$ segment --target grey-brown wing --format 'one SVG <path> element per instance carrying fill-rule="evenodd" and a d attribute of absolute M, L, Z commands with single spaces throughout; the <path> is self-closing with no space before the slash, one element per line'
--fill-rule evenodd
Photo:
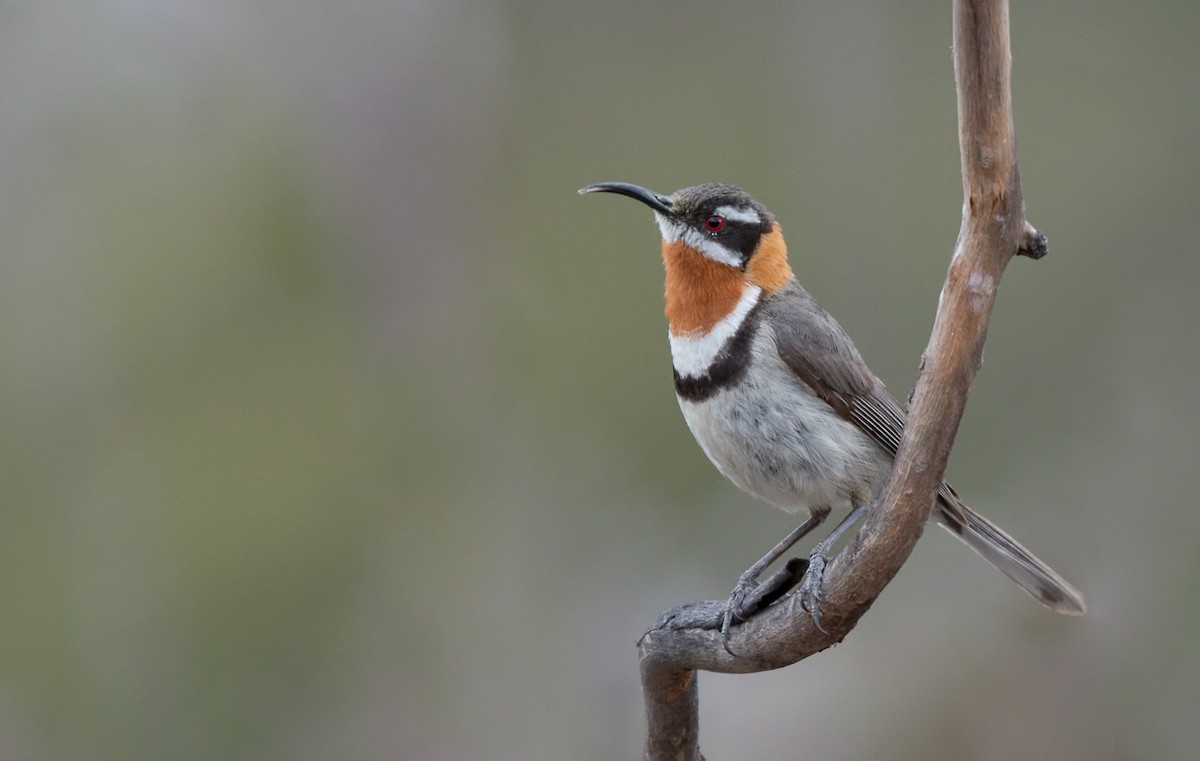
<path fill-rule="evenodd" d="M 820 397 L 842 416 L 854 423 L 875 440 L 884 449 L 894 455 L 898 448 L 905 421 L 905 414 L 883 385 L 868 368 L 850 338 L 832 316 L 827 312 L 798 284 L 793 283 L 775 295 L 767 305 L 769 321 L 774 331 L 778 353 L 788 367 Z"/>

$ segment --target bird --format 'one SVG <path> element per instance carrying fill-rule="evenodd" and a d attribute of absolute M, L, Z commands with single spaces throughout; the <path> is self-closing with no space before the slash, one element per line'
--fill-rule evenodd
<path fill-rule="evenodd" d="M 811 550 L 799 591 L 802 604 L 821 631 L 822 578 L 830 552 L 839 537 L 863 515 L 888 478 L 906 421 L 906 412 L 867 365 L 845 330 L 800 284 L 791 270 L 781 226 L 772 213 L 739 186 L 717 183 L 699 184 L 666 195 L 629 182 L 603 182 L 581 188 L 579 194 L 612 193 L 635 199 L 650 208 L 659 229 L 665 273 L 665 306 L 676 396 L 688 428 L 715 468 L 737 487 L 760 500 L 806 519 L 741 576 L 724 606 L 720 628 L 728 651 L 731 626 L 755 614 L 771 591 L 755 593 L 761 574 L 836 509 L 850 508 L 845 518 Z M 967 506 L 948 483 L 941 483 L 930 517 L 991 563 L 1042 604 L 1061 614 L 1084 614 L 1084 597 L 1070 583 L 984 516 Z"/>

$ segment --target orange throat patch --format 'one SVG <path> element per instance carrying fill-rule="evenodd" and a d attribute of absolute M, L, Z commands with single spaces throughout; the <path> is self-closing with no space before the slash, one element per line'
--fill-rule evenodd
<path fill-rule="evenodd" d="M 788 262 L 787 249 L 779 223 L 775 223 L 770 231 L 763 235 L 756 250 L 749 260 L 745 275 L 747 281 L 762 288 L 765 294 L 770 295 L 778 291 L 794 278 Z"/>
<path fill-rule="evenodd" d="M 748 286 L 759 286 L 765 296 L 770 296 L 792 279 L 792 272 L 788 264 L 786 248 L 779 225 L 775 224 L 771 231 L 763 235 L 744 272 L 706 257 L 680 241 L 662 244 L 662 251 L 666 274 L 665 309 L 671 335 L 678 336 L 695 333 L 705 334 L 733 311 Z"/>

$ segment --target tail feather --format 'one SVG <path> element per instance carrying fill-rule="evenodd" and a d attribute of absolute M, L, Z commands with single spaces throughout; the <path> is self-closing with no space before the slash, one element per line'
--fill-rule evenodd
<path fill-rule="evenodd" d="M 1082 594 L 1049 567 L 993 523 L 964 504 L 947 484 L 939 494 L 937 519 L 940 524 L 1013 580 L 1038 601 L 1057 612 L 1073 615 L 1082 615 L 1086 609 Z"/>

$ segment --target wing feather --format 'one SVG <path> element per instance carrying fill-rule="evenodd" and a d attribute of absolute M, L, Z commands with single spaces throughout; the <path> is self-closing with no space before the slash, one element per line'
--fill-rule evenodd
<path fill-rule="evenodd" d="M 774 331 L 777 350 L 784 363 L 822 399 L 828 403 L 843 417 L 857 425 L 891 455 L 896 453 L 905 422 L 905 414 L 881 382 L 869 369 L 850 338 L 832 316 L 827 312 L 798 284 L 793 282 L 774 296 L 766 307 L 771 312 L 766 316 Z"/>
<path fill-rule="evenodd" d="M 773 327 L 778 353 L 788 367 L 822 399 L 843 417 L 856 425 L 890 455 L 897 454 L 907 415 L 884 385 L 869 369 L 850 338 L 832 316 L 827 312 L 797 283 L 793 282 L 776 294 L 768 305 L 770 323 Z M 943 483 L 939 489 L 939 501 L 947 526 L 960 532 L 966 523 L 959 501 L 948 484 Z"/>

